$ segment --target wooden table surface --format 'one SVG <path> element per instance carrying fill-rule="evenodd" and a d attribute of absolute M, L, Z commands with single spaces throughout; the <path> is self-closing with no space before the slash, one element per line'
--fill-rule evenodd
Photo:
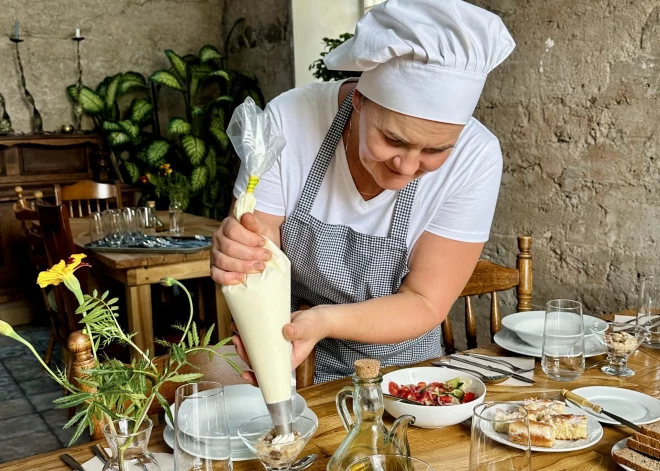
<path fill-rule="evenodd" d="M 660 399 L 660 352 L 642 348 L 630 358 L 629 365 L 637 371 L 635 376 L 623 379 L 605 375 L 597 368 L 589 370 L 577 380 L 569 383 L 560 383 L 549 380 L 541 370 L 538 360 L 534 378 L 537 383 L 531 387 L 492 385 L 487 388 L 486 401 L 501 401 L 520 400 L 531 397 L 559 399 L 561 388 L 573 389 L 586 386 L 609 386 L 637 390 Z M 436 471 L 453 470 L 451 471 L 467 470 L 470 444 L 470 428 L 463 423 L 440 429 L 422 429 L 410 426 L 408 436 L 412 456 L 427 461 Z M 329 459 L 346 435 L 335 407 L 335 395 L 343 386 L 351 384 L 349 378 L 313 386 L 299 391 L 319 418 L 319 429 L 301 454 L 316 453 L 319 457 L 309 471 L 323 471 Z M 603 424 L 604 434 L 599 443 L 589 448 L 572 452 L 558 453 L 532 452 L 532 466 L 534 470 L 616 470 L 617 466 L 610 456 L 612 446 L 618 441 L 630 435 L 631 431 L 624 427 Z M 20 471 L 35 469 L 46 471 L 64 471 L 70 469 L 57 458 L 63 452 L 69 453 L 82 463 L 93 457 L 89 443 L 0 465 L 0 471 Z M 154 429 L 149 446 L 151 452 L 171 452 L 162 439 L 163 425 Z M 264 471 L 262 466 L 257 460 L 234 463 L 234 471 Z M 495 346 L 472 350 L 480 353 L 507 356 L 513 355 Z M 386 423 L 391 424 L 391 418 L 386 415 Z M 602 358 L 589 358 L 588 363 Z"/>

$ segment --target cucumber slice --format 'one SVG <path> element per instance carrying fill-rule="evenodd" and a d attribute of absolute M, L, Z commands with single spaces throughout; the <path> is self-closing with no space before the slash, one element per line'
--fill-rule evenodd
<path fill-rule="evenodd" d="M 462 400 L 462 399 L 464 395 L 464 391 L 461 389 L 458 388 L 451 391 L 450 394 L 457 398 L 457 399 Z"/>
<path fill-rule="evenodd" d="M 449 390 L 453 390 L 459 387 L 459 385 L 461 381 L 460 377 L 457 377 L 446 381 L 444 385 L 445 389 Z"/>

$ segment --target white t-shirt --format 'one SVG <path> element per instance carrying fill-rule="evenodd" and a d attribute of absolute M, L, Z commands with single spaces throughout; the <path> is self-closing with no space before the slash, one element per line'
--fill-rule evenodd
<path fill-rule="evenodd" d="M 473 117 L 462 132 L 449 158 L 437 171 L 423 175 L 420 179 L 410 218 L 407 245 L 410 250 L 424 230 L 446 238 L 468 242 L 484 242 L 488 239 L 498 194 L 502 170 L 502 156 L 498 139 Z M 338 94 L 342 82 L 314 83 L 285 92 L 270 102 L 267 108 L 284 134 L 287 143 L 279 159 L 261 179 L 255 190 L 258 211 L 287 218 L 295 209 L 314 160 L 338 110 Z M 366 202 L 357 190 L 349 170 L 343 144 L 340 140 L 310 214 L 324 223 L 346 225 L 358 232 L 378 236 L 388 236 L 391 225 L 394 207 L 398 191 L 387 190 Z M 236 198 L 246 188 L 249 175 L 242 164 L 234 189 Z"/>

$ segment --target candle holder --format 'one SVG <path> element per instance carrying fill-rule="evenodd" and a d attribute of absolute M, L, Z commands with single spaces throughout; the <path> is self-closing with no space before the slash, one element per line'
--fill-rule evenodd
<path fill-rule="evenodd" d="M 72 39 L 76 44 L 77 67 L 78 73 L 78 78 L 76 88 L 76 103 L 74 107 L 74 113 L 76 121 L 76 129 L 80 131 L 81 129 L 83 113 L 83 109 L 80 100 L 80 95 L 82 87 L 82 78 L 83 72 L 81 58 L 81 43 L 85 38 L 80 35 L 80 30 L 76 28 L 76 35 Z"/>
<path fill-rule="evenodd" d="M 0 109 L 2 112 L 2 116 L 0 119 L 0 134 L 5 134 L 12 133 L 13 131 L 11 120 L 6 110 L 6 106 L 4 97 L 0 92 Z"/>
<path fill-rule="evenodd" d="M 41 115 L 36 106 L 35 101 L 32 95 L 27 89 L 24 71 L 20 54 L 19 44 L 24 41 L 17 36 L 10 38 L 10 39 L 15 45 L 16 56 L 19 68 L 21 84 L 26 98 L 33 108 L 33 124 L 35 132 L 39 133 L 43 133 L 43 120 Z"/>

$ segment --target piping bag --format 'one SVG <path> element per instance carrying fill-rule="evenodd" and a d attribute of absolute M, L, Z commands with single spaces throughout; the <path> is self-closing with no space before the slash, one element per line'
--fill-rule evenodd
<path fill-rule="evenodd" d="M 248 274 L 242 284 L 222 286 L 222 291 L 239 331 L 278 436 L 291 434 L 293 420 L 291 382 L 292 375 L 291 356 L 291 344 L 283 335 L 283 326 L 291 321 L 290 303 L 291 299 L 291 268 L 289 259 L 273 242 L 266 238 L 265 248 L 271 252 L 272 258 L 265 263 L 265 269 L 260 273 Z M 262 111 L 249 96 L 246 101 L 235 109 L 226 132 L 249 174 L 247 189 L 238 197 L 234 207 L 234 215 L 239 222 L 243 214 L 254 211 L 257 202 L 254 190 L 261 176 L 272 167 L 286 144 L 285 138 L 270 114 Z"/>

